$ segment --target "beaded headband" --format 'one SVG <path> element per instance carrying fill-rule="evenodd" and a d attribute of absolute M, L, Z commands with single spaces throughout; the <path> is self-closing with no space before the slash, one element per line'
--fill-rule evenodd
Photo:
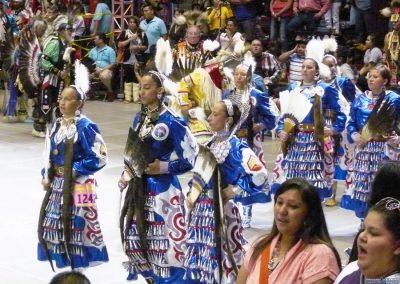
<path fill-rule="evenodd" d="M 390 211 L 395 210 L 400 210 L 400 201 L 394 198 L 390 197 L 386 197 L 379 201 L 377 204 L 385 203 L 385 208 Z"/>
<path fill-rule="evenodd" d="M 227 109 L 227 112 L 229 117 L 233 117 L 234 113 L 233 106 L 232 102 L 229 100 L 225 99 L 221 101 L 225 104 L 225 105 Z"/>
<path fill-rule="evenodd" d="M 157 77 L 161 85 L 162 85 L 163 81 L 161 76 L 160 73 L 159 73 L 155 71 L 149 71 L 148 73 L 153 75 Z"/>

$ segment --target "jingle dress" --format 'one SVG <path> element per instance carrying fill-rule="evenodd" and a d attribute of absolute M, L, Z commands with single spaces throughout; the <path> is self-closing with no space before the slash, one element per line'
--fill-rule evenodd
<path fill-rule="evenodd" d="M 107 161 L 107 150 L 103 139 L 96 124 L 83 115 L 76 116 L 69 126 L 62 118 L 58 118 L 50 134 L 50 147 L 49 160 L 51 165 L 50 169 L 54 174 L 51 184 L 51 193 L 45 209 L 44 221 L 42 225 L 44 230 L 43 236 L 50 254 L 50 258 L 54 261 L 59 269 L 70 265 L 72 269 L 89 266 L 93 262 L 108 261 L 108 256 L 99 223 L 96 202 L 97 197 L 96 193 L 97 181 L 92 175 L 104 167 Z M 64 156 L 65 140 L 74 137 L 72 167 L 75 178 L 73 178 L 73 202 L 71 218 L 70 261 L 66 255 L 62 219 L 62 210 L 64 175 Z M 38 259 L 43 261 L 47 259 L 43 246 L 38 244 Z M 44 169 L 43 174 L 48 173 Z"/>
<path fill-rule="evenodd" d="M 236 133 L 237 137 L 246 141 L 263 164 L 265 166 L 266 162 L 264 158 L 264 154 L 262 146 L 263 135 L 262 131 L 255 133 L 252 132 L 250 138 L 248 132 L 250 127 L 258 123 L 262 123 L 266 130 L 272 130 L 276 125 L 278 114 L 278 112 L 274 110 L 267 93 L 252 87 L 249 91 L 249 95 L 241 93 L 237 90 L 232 90 L 224 93 L 224 98 L 230 100 L 239 107 L 240 111 L 245 115 L 245 118 L 239 129 Z M 252 216 L 252 206 L 243 206 L 243 227 L 250 227 Z M 264 186 L 264 190 L 268 195 L 270 200 L 270 186 L 268 182 Z M 242 193 L 246 195 L 246 192 Z"/>
<path fill-rule="evenodd" d="M 210 158 L 216 159 L 217 165 L 215 169 L 219 170 L 220 181 L 216 184 L 213 180 L 205 181 L 199 175 L 195 175 L 190 182 L 191 190 L 197 190 L 202 191 L 189 215 L 187 246 L 184 265 L 186 269 L 185 279 L 190 283 L 235 283 L 237 275 L 233 269 L 232 261 L 238 266 L 242 265 L 245 253 L 243 246 L 246 242 L 243 236 L 241 222 L 237 202 L 247 205 L 258 203 L 264 203 L 268 201 L 268 195 L 262 190 L 267 182 L 268 176 L 266 169 L 245 141 L 233 136 L 221 143 L 211 142 L 208 146 L 210 150 Z M 223 207 L 223 213 L 227 234 L 220 235 L 217 212 L 219 205 L 219 196 L 215 196 L 228 185 L 232 185 L 237 189 L 235 199 L 226 201 Z M 246 197 L 240 192 L 246 191 Z M 228 250 L 230 250 L 232 258 L 230 258 Z"/>
<path fill-rule="evenodd" d="M 347 171 L 352 169 L 351 165 L 353 160 L 354 148 L 349 142 L 347 138 L 347 133 L 346 129 L 337 137 L 340 139 L 339 144 L 340 144 L 337 148 L 336 154 L 334 158 L 335 170 L 334 179 L 339 180 L 346 180 Z M 332 85 L 338 90 L 339 94 L 339 103 L 347 117 L 349 116 L 350 108 L 350 104 L 354 101 L 355 97 L 356 90 L 354 85 L 350 79 L 346 77 L 341 76 L 337 76 Z"/>
<path fill-rule="evenodd" d="M 333 178 L 334 168 L 332 157 L 328 154 L 324 153 L 324 145 L 316 138 L 314 124 L 315 124 L 314 111 L 314 107 L 312 107 L 307 115 L 296 127 L 297 128 L 294 135 L 294 142 L 289 144 L 286 156 L 280 153 L 277 158 L 276 165 L 273 172 L 273 184 L 271 188 L 274 194 L 279 187 L 286 179 L 296 178 L 303 178 L 317 188 L 321 200 L 330 197 L 332 193 L 332 189 L 330 185 Z M 322 113 L 325 115 L 329 109 L 334 115 L 332 126 L 336 133 L 341 133 L 345 127 L 346 117 L 339 104 L 339 95 L 336 89 L 328 84 L 319 82 L 314 86 L 300 86 L 296 83 L 291 84 L 288 89 L 291 95 L 296 96 L 300 95 L 305 96 L 313 105 L 317 94 L 321 95 Z M 283 130 L 284 124 L 284 116 L 281 116 L 276 131 L 278 133 Z"/>
<path fill-rule="evenodd" d="M 392 160 L 400 160 L 400 150 L 391 146 L 386 143 L 386 139 L 382 137 L 376 137 L 369 141 L 362 147 L 356 147 L 354 157 L 354 169 L 348 178 L 348 184 L 344 194 L 342 197 L 340 207 L 347 209 L 354 210 L 358 218 L 365 218 L 368 208 L 368 199 L 370 194 L 371 186 L 373 180 L 376 172 L 381 161 L 389 159 Z M 347 127 L 348 139 L 350 143 L 354 143 L 351 135 L 361 131 L 366 123 L 378 99 L 374 99 L 369 97 L 367 92 L 365 92 L 355 99 L 351 106 L 350 115 L 350 119 Z M 393 118 L 393 131 L 399 122 L 400 108 L 400 96 L 394 92 L 390 91 L 386 91 L 384 101 L 389 102 L 390 106 L 395 107 L 395 115 Z"/>
<path fill-rule="evenodd" d="M 248 139 L 248 128 L 250 124 L 262 123 L 266 130 L 272 130 L 276 126 L 277 112 L 273 108 L 271 101 L 267 93 L 261 91 L 253 87 L 251 88 L 249 93 L 250 97 L 243 103 L 243 94 L 237 93 L 238 91 L 234 90 L 224 93 L 223 98 L 231 100 L 234 104 L 238 105 L 239 109 L 245 107 L 241 105 L 247 104 L 246 108 L 248 113 L 246 120 L 244 120 L 236 134 L 238 138 Z M 252 147 L 252 149 L 260 160 L 265 166 L 265 162 L 264 155 L 262 145 L 262 131 L 257 133 L 253 133 L 253 140 L 248 142 Z"/>
<path fill-rule="evenodd" d="M 167 108 L 163 107 L 156 121 L 151 121 L 147 115 L 144 122 L 140 124 L 140 115 L 136 116 L 133 123 L 133 128 L 139 130 L 139 136 L 148 147 L 154 159 L 159 159 L 165 167 L 165 173 L 157 175 L 144 175 L 146 240 L 148 250 L 144 251 L 140 240 L 137 219 L 133 216 L 133 221 L 124 244 L 124 248 L 129 260 L 125 265 L 129 273 L 127 280 L 135 280 L 140 273 L 145 279 L 152 279 L 157 283 L 183 283 L 184 268 L 182 268 L 183 258 L 186 249 L 185 245 L 186 231 L 184 217 L 184 199 L 177 175 L 182 174 L 192 169 L 198 152 L 198 147 L 196 141 L 183 120 Z M 172 152 L 177 154 L 177 159 L 170 160 Z M 141 125 L 140 129 L 136 128 Z"/>

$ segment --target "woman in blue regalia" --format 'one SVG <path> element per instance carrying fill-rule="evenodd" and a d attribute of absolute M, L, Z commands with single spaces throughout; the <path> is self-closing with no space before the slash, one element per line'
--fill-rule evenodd
<path fill-rule="evenodd" d="M 391 76 L 390 72 L 385 66 L 378 66 L 370 70 L 368 81 L 368 86 L 370 90 L 365 92 L 356 98 L 351 106 L 350 113 L 350 119 L 347 128 L 348 138 L 350 142 L 356 145 L 354 161 L 354 170 L 350 175 L 348 179 L 350 181 L 341 200 L 341 207 L 355 211 L 357 217 L 364 219 L 368 210 L 368 203 L 372 181 L 378 168 L 380 162 L 387 159 L 396 160 L 400 160 L 400 153 L 399 146 L 400 140 L 397 135 L 400 110 L 400 96 L 394 92 L 385 90 L 385 86 L 390 82 Z"/>
<path fill-rule="evenodd" d="M 239 108 L 229 100 L 224 100 L 215 104 L 208 119 L 211 129 L 215 134 L 207 145 L 208 160 L 204 165 L 196 165 L 193 178 L 190 183 L 190 189 L 187 199 L 187 204 L 190 211 L 188 218 L 188 226 L 187 249 L 185 255 L 186 280 L 190 283 L 236 283 L 237 269 L 243 263 L 244 255 L 244 241 L 239 211 L 237 205 L 238 201 L 244 205 L 250 205 L 256 203 L 264 203 L 268 201 L 268 196 L 263 190 L 268 178 L 267 170 L 245 141 L 233 135 L 241 123 Z"/>
<path fill-rule="evenodd" d="M 334 158 L 335 169 L 334 178 L 332 185 L 333 193 L 331 198 L 325 201 L 325 206 L 336 206 L 337 204 L 336 200 L 337 182 L 346 180 L 348 170 L 351 171 L 354 151 L 352 144 L 348 142 L 346 129 L 340 134 L 332 136 L 335 145 Z M 329 84 L 337 90 L 339 94 L 339 103 L 343 111 L 348 119 L 350 110 L 350 104 L 354 101 L 356 93 L 355 85 L 353 83 L 349 78 L 340 76 L 340 72 L 336 58 L 330 54 L 326 54 L 323 58 L 322 63 L 328 66 L 331 72 L 330 78 L 325 78 L 324 81 Z M 326 120 L 325 123 L 331 125 L 332 123 L 332 112 L 328 111 L 325 116 Z"/>
<path fill-rule="evenodd" d="M 97 125 L 80 112 L 85 99 L 85 93 L 88 89 L 88 79 L 86 85 L 78 84 L 77 79 L 76 84 L 63 90 L 59 104 L 62 117 L 57 119 L 46 141 L 47 162 L 43 172 L 42 184 L 46 192 L 42 205 L 39 221 L 38 234 L 39 239 L 38 254 L 38 260 L 53 260 L 58 268 L 69 266 L 73 269 L 89 267 L 93 262 L 101 262 L 108 261 L 107 250 L 103 241 L 103 237 L 98 220 L 98 212 L 96 204 L 97 197 L 96 192 L 97 183 L 94 174 L 105 166 L 107 159 L 106 147 Z M 77 76 L 89 78 L 85 67 L 78 65 L 85 71 L 77 73 Z"/>
<path fill-rule="evenodd" d="M 263 92 L 250 85 L 252 78 L 252 74 L 251 65 L 245 62 L 236 67 L 233 74 L 234 80 L 234 89 L 225 91 L 222 97 L 230 100 L 239 107 L 240 111 L 242 112 L 243 122 L 236 133 L 237 137 L 246 141 L 257 156 L 264 165 L 266 164 L 262 145 L 262 136 L 264 130 L 272 130 L 275 126 L 278 115 L 278 111 L 274 110 L 275 105 L 269 97 L 267 92 Z M 243 227 L 246 228 L 250 227 L 252 215 L 252 206 L 245 206 L 243 209 Z M 265 185 L 264 191 L 270 194 L 270 188 L 268 182 Z"/>
<path fill-rule="evenodd" d="M 341 108 L 338 101 L 338 91 L 329 84 L 318 81 L 319 75 L 323 66 L 317 59 L 308 56 L 303 63 L 302 72 L 303 80 L 299 86 L 295 83 L 290 85 L 286 95 L 289 114 L 282 110 L 284 102 L 281 95 L 281 116 L 276 131 L 280 140 L 282 141 L 282 154 L 278 155 L 276 166 L 273 172 L 274 182 L 271 189 L 274 193 L 281 183 L 287 179 L 296 177 L 305 179 L 318 189 L 321 201 L 331 196 L 332 191 L 330 186 L 332 182 L 334 171 L 332 152 L 333 148 L 331 136 L 342 132 L 345 126 L 346 121 L 346 117 Z M 325 119 L 324 115 L 329 112 L 333 113 L 332 125 L 324 125 Z M 302 115 L 298 114 L 300 110 L 303 111 Z"/>
<path fill-rule="evenodd" d="M 149 161 L 142 174 L 139 169 L 135 174 L 126 165 L 119 183 L 121 190 L 129 184 L 124 207 L 122 211 L 122 219 L 125 223 L 125 232 L 123 232 L 123 241 L 125 252 L 129 259 L 125 266 L 129 272 L 128 280 L 135 280 L 140 273 L 148 282 L 159 283 L 180 283 L 184 282 L 183 256 L 185 251 L 186 228 L 184 218 L 184 199 L 177 175 L 190 171 L 193 167 L 198 151 L 197 143 L 183 120 L 162 104 L 163 96 L 162 80 L 157 72 L 149 72 L 140 79 L 140 96 L 143 107 L 141 112 L 134 117 L 133 129 L 137 134 L 142 144 L 140 151 L 147 153 L 145 158 Z M 171 156 L 174 151 L 177 157 L 172 161 Z M 132 157 L 134 164 L 137 157 Z M 131 153 L 135 153 L 135 149 L 131 149 Z"/>

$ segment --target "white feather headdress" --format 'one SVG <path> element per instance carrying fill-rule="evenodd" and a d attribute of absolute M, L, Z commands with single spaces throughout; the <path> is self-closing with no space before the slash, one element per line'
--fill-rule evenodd
<path fill-rule="evenodd" d="M 87 67 L 84 65 L 78 60 L 76 60 L 75 63 L 75 84 L 70 86 L 75 88 L 80 95 L 81 96 L 81 100 L 85 100 L 86 98 L 86 94 L 88 91 L 90 87 L 89 74 Z"/>
<path fill-rule="evenodd" d="M 311 59 L 317 62 L 319 69 L 319 73 L 320 77 L 326 78 L 330 78 L 331 76 L 331 72 L 328 66 L 322 63 L 323 58 L 325 54 L 325 48 L 323 42 L 320 38 L 313 38 L 307 43 L 306 50 L 306 59 Z"/>
<path fill-rule="evenodd" d="M 158 71 L 162 74 L 166 76 L 170 75 L 172 71 L 173 61 L 173 56 L 172 52 L 171 47 L 168 40 L 165 41 L 162 37 L 157 41 L 157 45 L 155 59 L 155 64 Z"/>

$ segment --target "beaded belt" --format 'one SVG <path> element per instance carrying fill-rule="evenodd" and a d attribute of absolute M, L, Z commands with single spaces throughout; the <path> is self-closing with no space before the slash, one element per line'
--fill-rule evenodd
<path fill-rule="evenodd" d="M 59 165 L 55 165 L 54 168 L 54 174 L 58 176 L 63 176 L 64 174 L 64 166 Z"/>
<path fill-rule="evenodd" d="M 299 125 L 298 123 L 298 127 L 297 125 L 299 131 L 302 132 L 313 132 L 315 129 L 313 124 L 300 123 Z"/>
<path fill-rule="evenodd" d="M 247 138 L 248 136 L 248 130 L 245 128 L 241 128 L 243 129 L 239 129 L 236 133 L 236 136 L 239 138 Z"/>

